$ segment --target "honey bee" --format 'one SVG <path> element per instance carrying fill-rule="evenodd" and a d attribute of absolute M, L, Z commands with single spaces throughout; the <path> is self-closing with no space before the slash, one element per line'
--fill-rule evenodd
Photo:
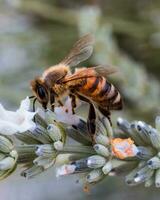
<path fill-rule="evenodd" d="M 109 75 L 115 72 L 114 68 L 103 66 L 97 66 L 89 68 L 82 68 L 76 69 L 74 73 L 71 73 L 70 69 L 91 56 L 93 49 L 94 39 L 92 35 L 89 34 L 84 36 L 76 42 L 68 55 L 58 64 L 50 67 L 44 71 L 41 77 L 38 77 L 31 81 L 31 88 L 37 100 L 41 103 L 43 108 L 47 109 L 49 103 L 54 112 L 54 107 L 58 102 L 58 105 L 63 106 L 61 99 L 65 96 L 70 96 L 72 100 L 72 109 L 73 113 L 76 106 L 76 97 L 83 101 L 88 102 L 90 106 L 89 109 L 88 122 L 87 120 L 88 129 L 91 134 L 94 134 L 95 130 L 95 120 L 96 118 L 95 107 L 105 116 L 110 120 L 110 110 L 118 110 L 122 109 L 122 100 L 121 96 L 119 92 L 113 84 L 109 83 L 107 79 Z"/>

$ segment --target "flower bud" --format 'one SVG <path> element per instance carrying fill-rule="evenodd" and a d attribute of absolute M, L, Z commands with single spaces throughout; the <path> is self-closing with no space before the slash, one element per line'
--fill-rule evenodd
<path fill-rule="evenodd" d="M 36 157 L 36 153 L 35 152 L 37 148 L 37 145 L 20 145 L 16 147 L 16 149 L 18 153 L 18 163 L 25 163 L 32 162 L 35 157 Z"/>
<path fill-rule="evenodd" d="M 8 138 L 5 137 L 0 135 L 0 151 L 5 153 L 9 153 L 11 150 L 12 152 L 13 146 L 11 142 Z"/>
<path fill-rule="evenodd" d="M 15 159 L 19 158 L 18 157 L 18 154 L 16 150 L 12 150 L 10 153 L 10 156 L 14 158 Z"/>
<path fill-rule="evenodd" d="M 160 133 L 160 116 L 157 116 L 155 122 L 155 126 L 158 132 L 159 131 Z"/>
<path fill-rule="evenodd" d="M 89 137 L 88 132 L 87 124 L 83 119 L 79 119 L 79 120 L 78 124 L 76 124 L 72 125 L 73 128 L 78 131 L 78 132 L 82 137 L 86 139 L 86 141 L 87 141 L 91 142 L 91 138 Z"/>
<path fill-rule="evenodd" d="M 107 175 L 112 169 L 112 165 L 111 161 L 109 161 L 103 166 L 102 170 L 105 175 Z"/>
<path fill-rule="evenodd" d="M 96 133 L 97 135 L 100 134 L 104 135 L 108 137 L 107 129 L 106 128 L 101 120 L 103 120 L 101 118 L 97 120 L 96 125 Z"/>
<path fill-rule="evenodd" d="M 134 181 L 137 183 L 141 183 L 147 180 L 153 175 L 154 172 L 155 171 L 149 168 L 147 167 L 149 166 L 146 166 L 142 168 L 138 171 L 137 172 L 134 177 Z"/>
<path fill-rule="evenodd" d="M 145 143 L 141 137 L 137 130 L 137 122 L 133 122 L 133 124 L 132 122 L 130 126 L 131 130 L 129 133 L 129 134 L 134 141 L 135 143 L 136 144 L 140 146 L 146 145 L 145 144 Z"/>
<path fill-rule="evenodd" d="M 75 172 L 85 172 L 87 170 L 88 172 L 88 167 L 87 163 L 88 159 L 86 158 L 85 158 L 72 162 L 72 165 L 76 166 L 75 167 Z"/>
<path fill-rule="evenodd" d="M 46 120 L 42 118 L 44 117 L 40 117 L 42 116 L 38 113 L 36 113 L 36 115 L 34 117 L 36 123 L 40 125 L 46 129 L 47 127 L 47 122 L 45 121 Z M 44 112 L 42 110 L 40 111 L 40 109 L 38 112 Z"/>
<path fill-rule="evenodd" d="M 136 129 L 138 132 L 143 141 L 147 144 L 151 144 L 149 134 L 150 130 L 149 126 L 145 123 L 141 121 L 139 121 L 134 125 L 136 125 Z"/>
<path fill-rule="evenodd" d="M 57 151 L 61 151 L 63 148 L 64 144 L 60 141 L 56 141 L 55 143 L 54 141 L 54 147 Z"/>
<path fill-rule="evenodd" d="M 105 165 L 106 161 L 106 159 L 104 157 L 96 155 L 88 157 L 87 162 L 87 166 L 90 168 L 96 168 L 94 169 L 99 168 Z"/>
<path fill-rule="evenodd" d="M 95 169 L 91 171 L 86 177 L 86 181 L 89 183 L 95 183 L 103 179 L 104 175 L 101 169 Z"/>
<path fill-rule="evenodd" d="M 110 154 L 109 150 L 107 150 L 109 149 L 104 146 L 100 144 L 95 144 L 94 146 L 94 150 L 99 154 L 105 157 L 108 157 Z"/>
<path fill-rule="evenodd" d="M 4 153 L 0 153 L 0 161 L 4 159 L 5 158 L 5 154 Z"/>
<path fill-rule="evenodd" d="M 155 175 L 155 184 L 158 189 L 160 186 L 160 169 L 157 169 Z"/>
<path fill-rule="evenodd" d="M 146 160 L 149 159 L 155 155 L 155 150 L 154 152 L 153 148 L 140 146 L 138 147 L 136 148 L 138 148 L 138 152 L 137 152 L 136 156 L 140 159 Z"/>
<path fill-rule="evenodd" d="M 42 126 L 38 125 L 37 125 L 35 129 L 30 130 L 32 135 L 34 135 L 32 136 L 40 142 L 46 144 L 48 144 L 52 142 L 52 140 L 49 136 L 46 129 L 45 130 Z"/>
<path fill-rule="evenodd" d="M 152 128 L 151 129 L 149 133 L 151 133 L 149 135 L 151 142 L 153 146 L 154 147 L 158 150 L 160 150 L 160 134 L 156 129 Z"/>
<path fill-rule="evenodd" d="M 32 167 L 25 170 L 21 173 L 21 176 L 23 176 L 29 179 L 32 178 L 41 173 L 45 170 L 44 169 L 42 166 L 38 166 L 34 165 Z"/>
<path fill-rule="evenodd" d="M 108 146 L 110 143 L 109 138 L 106 136 L 101 134 L 97 135 L 97 133 L 94 138 L 94 139 L 97 144 L 101 144 L 105 146 Z"/>
<path fill-rule="evenodd" d="M 15 134 L 16 138 L 22 142 L 24 142 L 26 144 L 35 144 L 39 143 L 39 142 L 35 136 L 34 136 L 30 130 L 28 130 L 26 131 L 21 133 L 17 133 Z"/>
<path fill-rule="evenodd" d="M 37 145 L 36 154 L 36 155 L 41 156 L 45 156 L 43 157 L 47 156 L 45 157 L 51 156 L 55 156 L 56 153 L 54 149 L 53 145 L 47 144 L 43 144 L 45 145 Z"/>
<path fill-rule="evenodd" d="M 110 121 L 109 122 L 108 118 L 104 117 L 103 119 L 105 127 L 106 127 L 107 133 L 108 138 L 109 137 L 113 137 L 113 131 Z"/>
<path fill-rule="evenodd" d="M 45 121 L 48 123 L 46 124 L 51 124 L 56 120 L 56 116 L 55 113 L 48 109 L 47 110 L 45 113 Z"/>
<path fill-rule="evenodd" d="M 57 126 L 53 124 L 49 124 L 47 128 L 48 133 L 52 140 L 55 141 L 61 140 L 62 136 L 60 130 Z"/>
<path fill-rule="evenodd" d="M 121 118 L 118 118 L 117 121 L 117 126 L 123 131 L 127 133 L 131 132 L 130 131 L 130 125 L 128 121 Z"/>
<path fill-rule="evenodd" d="M 134 179 L 136 174 L 139 170 L 139 167 L 137 167 L 131 171 L 125 178 L 126 185 L 127 184 L 131 186 L 137 185 L 139 183 L 135 182 L 135 180 Z"/>
<path fill-rule="evenodd" d="M 4 158 L 4 159 L 0 161 L 0 170 L 7 170 L 13 168 L 16 162 L 16 160 L 11 157 L 8 157 Z"/>
<path fill-rule="evenodd" d="M 41 157 L 37 157 L 33 162 L 35 165 L 40 166 L 41 166 L 45 169 L 47 169 L 54 165 L 55 161 L 55 159 L 50 157 L 46 157 L 40 156 Z"/>
<path fill-rule="evenodd" d="M 160 158 L 159 158 L 156 156 L 154 157 L 149 160 L 148 161 L 147 163 L 149 168 L 153 169 L 157 169 L 160 168 Z"/>
<path fill-rule="evenodd" d="M 153 185 L 154 183 L 154 177 L 153 176 L 151 177 L 145 181 L 145 187 L 149 187 Z"/>

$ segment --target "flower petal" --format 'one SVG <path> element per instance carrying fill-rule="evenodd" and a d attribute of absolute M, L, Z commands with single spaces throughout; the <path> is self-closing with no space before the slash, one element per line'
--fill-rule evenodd
<path fill-rule="evenodd" d="M 69 125 L 73 125 L 74 123 L 74 125 L 78 124 L 80 120 L 79 116 L 78 116 L 74 114 L 72 114 L 71 100 L 72 99 L 68 98 L 67 99 L 64 106 L 60 107 L 56 107 L 54 113 L 55 111 L 56 119 L 57 121 L 68 124 Z"/>
<path fill-rule="evenodd" d="M 30 112 L 28 111 L 30 106 L 30 101 L 28 97 L 26 99 L 21 101 L 21 104 L 19 110 L 18 108 L 16 112 L 6 110 L 0 103 L 0 133 L 6 135 L 10 135 L 14 134 L 18 132 L 23 132 L 33 128 L 35 128 L 35 123 L 32 121 L 34 116 L 37 113 L 35 112 Z"/>
<path fill-rule="evenodd" d="M 20 108 L 17 110 L 24 110 L 28 111 L 30 107 L 30 100 L 28 96 L 23 100 L 21 101 Z"/>
<path fill-rule="evenodd" d="M 2 121 L 1 119 L 0 124 L 0 133 L 4 135 L 11 135 L 16 133 L 18 129 L 18 126 L 13 123 L 10 123 L 6 121 Z"/>

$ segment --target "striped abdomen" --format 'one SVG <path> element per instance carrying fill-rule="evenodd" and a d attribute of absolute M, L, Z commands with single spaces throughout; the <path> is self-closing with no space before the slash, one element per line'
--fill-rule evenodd
<path fill-rule="evenodd" d="M 84 95 L 93 101 L 99 106 L 104 109 L 109 110 L 118 110 L 122 109 L 122 101 L 121 96 L 117 89 L 103 77 L 92 77 L 88 78 L 85 78 L 82 83 L 81 85 L 82 86 L 78 88 L 78 93 Z"/>

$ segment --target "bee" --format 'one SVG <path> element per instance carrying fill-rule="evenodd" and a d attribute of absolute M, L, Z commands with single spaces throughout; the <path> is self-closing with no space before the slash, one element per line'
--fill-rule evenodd
<path fill-rule="evenodd" d="M 89 133 L 94 134 L 95 130 L 95 122 L 96 116 L 95 107 L 105 116 L 110 120 L 110 110 L 118 110 L 122 109 L 122 99 L 120 94 L 116 87 L 107 80 L 109 75 L 115 72 L 115 68 L 103 66 L 98 66 L 87 68 L 82 68 L 76 69 L 74 73 L 71 73 L 71 68 L 77 65 L 81 62 L 84 61 L 90 57 L 93 51 L 94 39 L 92 35 L 88 34 L 79 39 L 74 45 L 68 55 L 58 64 L 50 67 L 44 71 L 41 77 L 36 77 L 31 83 L 31 88 L 34 95 L 37 99 L 44 109 L 47 109 L 49 103 L 53 112 L 56 104 L 63 106 L 61 99 L 65 96 L 70 96 L 72 100 L 72 109 L 73 115 L 76 104 L 76 98 L 89 103 L 89 111 L 87 123 L 88 127 Z"/>

